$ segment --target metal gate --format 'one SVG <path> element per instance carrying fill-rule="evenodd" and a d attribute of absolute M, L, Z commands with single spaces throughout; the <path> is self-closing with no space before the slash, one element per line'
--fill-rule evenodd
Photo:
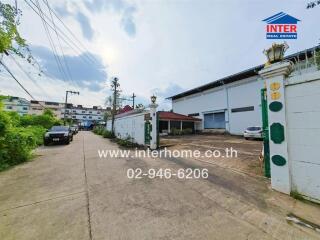
<path fill-rule="evenodd" d="M 149 120 L 148 120 L 146 121 L 145 122 L 145 132 L 144 130 L 145 136 L 145 143 L 146 145 L 150 145 L 151 136 L 152 126 Z"/>
<path fill-rule="evenodd" d="M 261 89 L 261 99 L 262 119 L 263 136 L 264 148 L 264 175 L 269 178 L 271 177 L 270 162 L 270 156 L 269 137 L 268 117 L 268 112 L 267 93 L 267 89 L 265 88 L 263 89 Z"/>

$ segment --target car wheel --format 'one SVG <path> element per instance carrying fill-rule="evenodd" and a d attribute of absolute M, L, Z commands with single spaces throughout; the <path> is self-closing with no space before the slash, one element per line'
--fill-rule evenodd
<path fill-rule="evenodd" d="M 45 140 L 44 141 L 44 146 L 48 146 L 49 144 L 49 142 Z"/>
<path fill-rule="evenodd" d="M 70 144 L 70 139 L 67 139 L 65 142 L 66 145 Z"/>
<path fill-rule="evenodd" d="M 245 140 L 248 140 L 250 138 L 246 137 L 245 136 Z"/>

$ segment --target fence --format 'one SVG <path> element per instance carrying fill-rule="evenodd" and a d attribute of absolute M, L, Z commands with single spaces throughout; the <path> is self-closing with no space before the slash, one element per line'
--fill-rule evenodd
<path fill-rule="evenodd" d="M 143 145 L 145 144 L 145 115 L 149 113 L 149 111 L 145 110 L 135 110 L 122 114 L 116 115 L 116 117 L 114 123 L 114 129 L 116 137 L 123 139 L 129 139 L 134 142 Z M 107 130 L 111 131 L 112 125 L 112 121 L 108 119 L 107 123 L 107 127 L 106 125 Z"/>

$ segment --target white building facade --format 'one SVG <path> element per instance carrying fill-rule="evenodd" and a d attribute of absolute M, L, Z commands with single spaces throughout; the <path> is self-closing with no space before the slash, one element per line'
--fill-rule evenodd
<path fill-rule="evenodd" d="M 4 110 L 7 111 L 16 112 L 21 116 L 28 114 L 28 112 L 30 108 L 30 102 L 24 98 L 9 96 L 9 97 L 3 100 Z"/>
<path fill-rule="evenodd" d="M 182 97 L 172 97 L 172 104 L 173 112 L 190 116 L 193 116 L 202 119 L 202 122 L 198 123 L 196 127 L 197 130 L 216 129 L 224 129 L 232 134 L 242 134 L 245 129 L 250 126 L 261 126 L 261 110 L 260 91 L 263 87 L 263 81 L 258 76 L 253 76 L 230 83 L 224 84 L 202 91 Z"/>
<path fill-rule="evenodd" d="M 261 65 L 218 80 L 178 94 L 168 98 L 172 100 L 172 108 L 173 112 L 190 116 L 202 119 L 202 122 L 196 125 L 196 130 L 223 129 L 231 134 L 242 135 L 244 130 L 248 127 L 253 126 L 262 126 L 261 97 L 261 89 L 265 88 L 263 79 L 257 73 L 265 66 Z M 288 56 L 287 59 L 294 63 L 295 68 L 295 72 L 305 72 L 314 71 L 313 60 L 315 48 L 314 48 Z"/>
<path fill-rule="evenodd" d="M 73 104 L 68 104 L 68 105 L 66 109 L 66 119 L 71 119 L 78 123 L 82 123 L 84 125 L 88 125 L 88 126 L 94 123 L 98 123 L 104 121 L 104 114 L 106 110 L 100 107 L 94 106 L 91 108 L 87 108 L 80 105 L 76 106 L 71 105 Z M 64 108 L 65 107 L 61 108 L 61 119 L 65 118 L 64 117 Z"/>

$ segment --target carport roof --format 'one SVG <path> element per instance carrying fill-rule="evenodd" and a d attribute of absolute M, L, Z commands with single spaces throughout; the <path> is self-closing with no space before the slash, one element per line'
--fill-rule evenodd
<path fill-rule="evenodd" d="M 182 121 L 190 121 L 194 122 L 201 121 L 201 119 L 196 118 L 189 116 L 184 115 L 175 113 L 173 112 L 159 111 L 159 119 L 161 120 L 165 120 Z"/>

